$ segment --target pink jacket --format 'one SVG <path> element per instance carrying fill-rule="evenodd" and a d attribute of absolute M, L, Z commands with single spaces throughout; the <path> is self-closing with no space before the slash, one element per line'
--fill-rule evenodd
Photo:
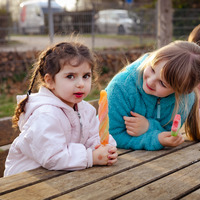
<path fill-rule="evenodd" d="M 33 94 L 31 94 L 25 108 L 25 114 L 20 115 L 19 126 L 21 132 L 19 136 L 15 139 L 10 148 L 8 156 L 6 160 L 4 176 L 6 176 L 33 169 L 41 166 L 50 170 L 78 170 L 93 166 L 92 152 L 96 145 L 100 143 L 98 130 L 99 126 L 99 122 L 97 117 L 95 108 L 85 101 L 80 102 L 78 105 L 78 112 L 66 105 L 50 91 L 46 87 L 41 87 L 40 92 Z M 116 143 L 110 134 L 109 144 L 116 146 Z M 24 98 L 24 96 L 18 96 L 18 100 Z M 79 118 L 78 113 L 79 111 L 80 119 Z"/>

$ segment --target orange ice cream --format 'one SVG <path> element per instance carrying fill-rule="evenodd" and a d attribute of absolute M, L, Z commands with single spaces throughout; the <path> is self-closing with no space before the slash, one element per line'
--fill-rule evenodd
<path fill-rule="evenodd" d="M 105 145 L 109 143 L 109 126 L 108 109 L 107 92 L 104 90 L 103 89 L 100 93 L 99 107 L 98 111 L 98 115 L 100 123 L 99 128 L 100 141 L 102 145 Z"/>

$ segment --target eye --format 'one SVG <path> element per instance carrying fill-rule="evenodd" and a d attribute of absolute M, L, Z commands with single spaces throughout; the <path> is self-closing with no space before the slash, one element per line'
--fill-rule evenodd
<path fill-rule="evenodd" d="M 152 72 L 155 73 L 155 70 L 150 66 Z"/>
<path fill-rule="evenodd" d="M 70 79 L 74 79 L 74 75 L 67 75 L 66 78 Z"/>
<path fill-rule="evenodd" d="M 160 83 L 162 87 L 167 88 L 167 87 L 160 79 Z"/>
<path fill-rule="evenodd" d="M 89 73 L 86 74 L 82 77 L 85 79 L 89 79 L 91 76 L 91 74 Z"/>

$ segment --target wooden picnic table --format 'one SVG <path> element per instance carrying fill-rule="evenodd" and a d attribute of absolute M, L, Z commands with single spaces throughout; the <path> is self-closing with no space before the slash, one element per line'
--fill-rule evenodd
<path fill-rule="evenodd" d="M 190 142 L 188 141 L 175 148 L 168 148 L 158 151 L 148 151 L 138 150 L 140 151 L 123 150 L 119 149 L 119 158 L 117 163 L 112 166 L 97 166 L 83 170 L 70 172 L 64 171 L 51 171 L 41 168 L 21 173 L 8 177 L 0 178 L 0 200 L 10 199 L 17 200 L 55 199 L 64 200 L 69 199 L 84 200 L 89 199 L 93 200 L 108 199 L 138 200 L 140 199 L 155 200 L 159 199 L 161 200 L 174 199 L 195 200 L 200 199 L 200 143 Z"/>

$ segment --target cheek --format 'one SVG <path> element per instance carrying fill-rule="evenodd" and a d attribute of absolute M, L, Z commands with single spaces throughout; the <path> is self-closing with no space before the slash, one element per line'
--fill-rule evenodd
<path fill-rule="evenodd" d="M 171 90 L 166 89 L 161 87 L 159 87 L 159 89 L 157 91 L 158 96 L 161 97 L 165 97 L 173 93 L 173 91 Z"/>

